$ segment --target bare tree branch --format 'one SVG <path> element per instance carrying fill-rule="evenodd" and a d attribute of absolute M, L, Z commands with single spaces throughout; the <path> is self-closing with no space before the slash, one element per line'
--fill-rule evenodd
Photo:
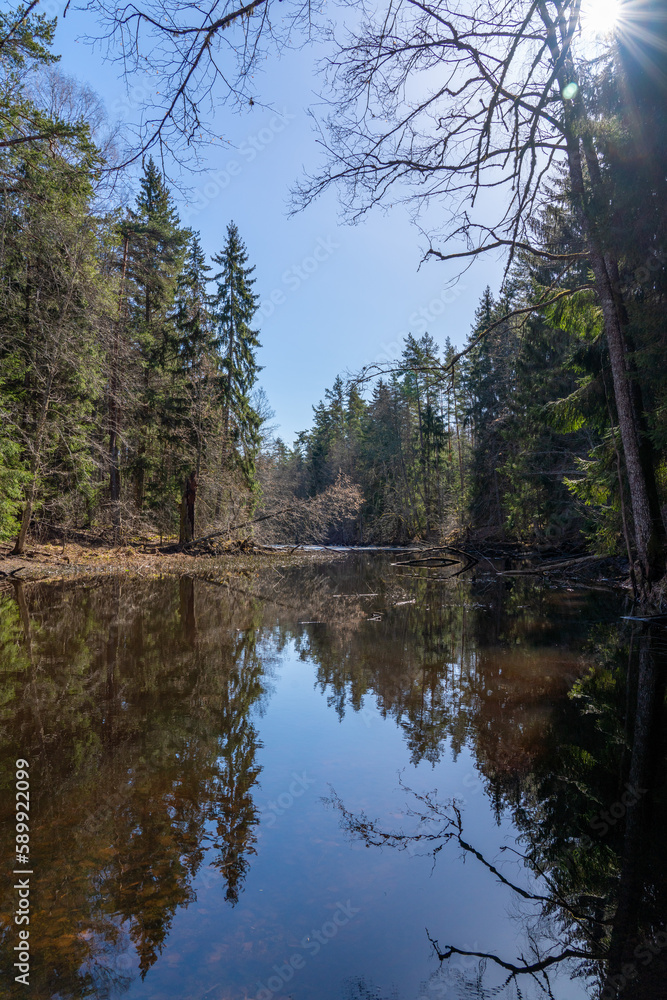
<path fill-rule="evenodd" d="M 574 288 L 562 290 L 548 298 L 542 298 L 539 302 L 520 308 L 511 310 L 479 333 L 460 351 L 450 356 L 447 362 L 436 366 L 416 367 L 408 366 L 404 363 L 393 363 L 386 365 L 375 362 L 366 366 L 356 375 L 350 376 L 350 382 L 354 384 L 361 384 L 376 378 L 395 373 L 402 373 L 408 370 L 437 374 L 443 376 L 452 371 L 460 360 L 467 355 L 489 334 L 503 324 L 521 316 L 527 317 L 548 307 L 563 299 L 594 288 L 591 283 L 585 283 Z"/>
<path fill-rule="evenodd" d="M 287 0 L 274 25 L 270 11 L 276 0 L 254 0 L 239 4 L 237 0 L 211 0 L 201 5 L 182 0 L 139 0 L 117 7 L 113 0 L 80 0 L 80 8 L 95 15 L 101 28 L 96 35 L 90 35 L 87 41 L 103 46 L 107 59 L 120 63 L 126 81 L 149 66 L 156 79 L 156 96 L 143 107 L 141 121 L 136 125 L 132 148 L 112 169 L 119 170 L 140 159 L 150 150 L 157 150 L 164 166 L 169 155 L 178 162 L 196 156 L 200 142 L 209 142 L 214 136 L 211 120 L 214 109 L 222 103 L 230 103 L 238 109 L 256 104 L 252 73 L 267 43 L 280 48 L 290 43 L 291 33 L 312 16 L 308 0 Z"/>

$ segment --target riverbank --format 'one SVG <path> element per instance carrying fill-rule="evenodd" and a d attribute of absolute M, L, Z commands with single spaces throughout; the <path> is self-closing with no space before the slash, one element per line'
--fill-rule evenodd
<path fill-rule="evenodd" d="M 0 582 L 22 581 L 26 582 L 57 581 L 122 574 L 147 579 L 163 576 L 194 576 L 205 579 L 214 576 L 217 582 L 224 582 L 225 577 L 248 577 L 265 569 L 279 570 L 297 562 L 304 563 L 328 561 L 339 558 L 340 554 L 330 550 L 306 551 L 299 549 L 286 549 L 274 550 L 255 545 L 251 540 L 229 542 L 221 545 L 215 555 L 193 555 L 186 552 L 165 553 L 156 547 L 151 550 L 145 546 L 128 546 L 85 545 L 75 542 L 35 544 L 29 545 L 22 556 L 12 555 L 12 543 L 0 544 Z"/>
<path fill-rule="evenodd" d="M 273 547 L 258 545 L 251 539 L 219 541 L 213 551 L 178 551 L 176 544 L 142 544 L 114 546 L 102 543 L 90 544 L 74 541 L 36 543 L 29 546 L 21 557 L 12 555 L 12 543 L 0 544 L 0 581 L 41 582 L 118 575 L 149 579 L 165 576 L 189 576 L 223 584 L 228 579 L 248 578 L 299 564 L 330 562 L 364 550 L 359 548 L 315 546 Z M 426 571 L 441 579 L 466 573 L 477 579 L 484 577 L 525 577 L 552 580 L 560 586 L 602 586 L 625 589 L 628 585 L 628 565 L 621 559 L 582 554 L 564 557 L 555 551 L 539 551 L 517 546 L 500 551 L 491 546 L 486 550 L 472 546 L 465 550 L 450 546 L 414 546 L 382 549 L 387 554 L 395 553 L 396 562 L 414 571 Z"/>

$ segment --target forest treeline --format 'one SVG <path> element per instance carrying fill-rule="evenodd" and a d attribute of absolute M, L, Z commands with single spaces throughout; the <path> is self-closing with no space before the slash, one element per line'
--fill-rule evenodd
<path fill-rule="evenodd" d="M 97 97 L 57 72 L 52 47 L 54 23 L 41 16 L 0 13 L 2 89 L 0 124 L 0 534 L 23 552 L 29 532 L 90 531 L 116 542 L 146 535 L 188 539 L 207 531 L 254 533 L 265 541 L 387 543 L 454 538 L 578 546 L 586 542 L 597 552 L 635 556 L 633 491 L 626 466 L 628 410 L 618 410 L 618 382 L 609 353 L 609 311 L 601 301 L 570 171 L 555 172 L 550 194 L 535 206 L 529 225 L 542 252 L 516 242 L 502 291 L 485 290 L 462 353 L 466 332 L 446 327 L 408 336 L 397 361 L 348 380 L 339 376 L 314 410 L 314 422 L 291 447 L 265 430 L 269 408 L 258 386 L 255 276 L 241 235 L 231 222 L 218 253 L 208 263 L 197 234 L 181 224 L 172 194 L 155 162 L 148 156 L 129 206 L 119 206 L 120 174 L 108 185 L 115 141 Z M 623 316 L 626 364 L 640 440 L 641 464 L 652 511 L 667 503 L 667 373 L 665 366 L 667 263 L 664 198 L 667 126 L 659 90 L 616 62 L 591 60 L 587 85 L 600 154 L 583 172 L 598 170 L 586 204 L 616 254 L 607 264 L 618 268 L 616 313 Z"/>
<path fill-rule="evenodd" d="M 390 374 L 374 379 L 369 399 L 364 379 L 337 379 L 314 410 L 313 427 L 300 434 L 293 450 L 278 441 L 260 457 L 261 476 L 272 494 L 314 496 L 343 476 L 357 485 L 362 496 L 356 516 L 329 526 L 328 541 L 381 544 L 448 537 L 479 542 L 514 542 L 572 548 L 588 543 L 596 553 L 632 557 L 634 546 L 631 508 L 601 314 L 591 289 L 563 297 L 541 309 L 546 290 L 558 289 L 558 274 L 526 255 L 515 266 L 500 298 L 486 288 L 462 353 L 447 336 L 442 346 L 428 333 L 408 336 Z M 661 508 L 667 503 L 667 371 L 663 365 L 666 329 L 664 309 L 667 254 L 657 233 L 651 250 L 640 265 L 630 258 L 624 277 L 630 292 L 635 387 L 642 397 Z M 570 219 L 565 197 L 559 197 L 545 212 L 562 244 Z"/>
<path fill-rule="evenodd" d="M 249 323 L 257 306 L 251 267 L 238 229 L 230 222 L 220 251 L 207 263 L 197 234 L 181 225 L 170 191 L 152 158 L 144 163 L 137 194 L 128 207 L 119 207 L 119 175 L 111 187 L 104 169 L 113 164 L 114 138 L 97 97 L 54 69 L 51 44 L 55 23 L 34 15 L 19 23 L 2 14 L 3 113 L 0 119 L 0 265 L 2 272 L 0 341 L 0 530 L 5 538 L 17 536 L 15 553 L 23 552 L 29 528 L 103 529 L 114 542 L 147 533 L 191 535 L 194 500 L 199 492 L 203 523 L 240 521 L 254 502 L 256 486 L 254 471 L 261 421 L 256 392 L 258 335 Z M 187 479 L 189 500 L 182 519 L 179 505 Z"/>

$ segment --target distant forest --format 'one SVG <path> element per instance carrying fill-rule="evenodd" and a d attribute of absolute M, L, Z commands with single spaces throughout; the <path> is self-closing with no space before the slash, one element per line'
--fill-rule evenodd
<path fill-rule="evenodd" d="M 590 547 L 596 552 L 635 557 L 633 507 L 602 303 L 596 287 L 569 172 L 556 173 L 548 197 L 535 206 L 529 224 L 542 253 L 515 243 L 502 290 L 483 294 L 470 332 L 450 329 L 443 345 L 430 331 L 408 336 L 397 361 L 351 377 L 338 376 L 314 410 L 313 424 L 291 446 L 271 434 L 269 405 L 258 386 L 260 337 L 254 269 L 241 235 L 231 222 L 217 254 L 207 262 L 197 234 L 181 225 L 169 187 L 150 156 L 130 208 L 120 209 L 104 168 L 113 157 L 114 138 L 97 97 L 57 72 L 51 51 L 54 23 L 32 13 L 18 24 L 6 13 L 0 15 L 2 87 L 0 126 L 0 535 L 22 553 L 30 535 L 46 537 L 55 530 L 96 534 L 116 543 L 146 536 L 186 540 L 216 530 L 272 542 L 397 543 L 456 539 Z M 627 369 L 640 437 L 641 462 L 652 511 L 667 504 L 667 189 L 667 103 L 658 87 L 622 101 L 632 71 L 591 62 L 589 88 L 594 97 L 598 160 L 588 208 L 615 254 L 617 311 L 623 317 Z"/>

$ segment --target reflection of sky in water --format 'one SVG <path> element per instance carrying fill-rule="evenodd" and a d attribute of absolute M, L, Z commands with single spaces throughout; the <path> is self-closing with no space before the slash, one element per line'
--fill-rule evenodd
<path fill-rule="evenodd" d="M 483 989 L 475 987 L 478 961 L 459 956 L 440 967 L 426 931 L 444 946 L 498 954 L 512 962 L 531 951 L 525 928 L 535 926 L 541 907 L 518 897 L 454 842 L 445 844 L 434 864 L 425 847 L 369 847 L 342 829 L 339 811 L 326 799 L 334 793 L 354 815 L 364 814 L 384 831 L 416 831 L 408 788 L 461 804 L 464 837 L 516 885 L 535 887 L 522 863 L 501 847 L 518 846 L 505 791 L 529 780 L 562 697 L 589 661 L 581 646 L 601 607 L 583 595 L 526 594 L 424 586 L 425 577 L 377 577 L 365 562 L 348 575 L 342 568 L 298 574 L 271 590 L 275 604 L 238 599 L 200 583 L 103 584 L 107 591 L 87 596 L 73 587 L 23 604 L 16 635 L 33 614 L 31 657 L 18 672 L 26 702 L 41 682 L 40 717 L 14 716 L 54 772 L 42 785 L 40 860 L 53 939 L 64 956 L 72 929 L 70 984 L 75 980 L 80 945 L 92 941 L 94 995 L 63 991 L 62 996 L 125 996 L 134 1000 L 466 1000 L 517 996 L 514 987 L 498 993 L 506 973 L 487 966 Z M 550 974 L 556 1000 L 584 1000 L 585 980 L 570 980 L 565 967 Z M 543 994 L 523 978 L 523 1000 Z M 144 979 L 139 974 L 138 941 L 144 941 Z M 340 600 L 341 594 L 374 594 L 360 602 Z"/>
<path fill-rule="evenodd" d="M 435 768 L 425 762 L 411 766 L 404 736 L 393 720 L 383 718 L 368 695 L 361 713 L 348 710 L 341 722 L 315 684 L 312 663 L 297 658 L 289 647 L 279 668 L 274 693 L 259 726 L 261 775 L 255 801 L 262 817 L 257 849 L 237 907 L 224 903 L 218 871 L 203 868 L 195 883 L 197 903 L 178 913 L 160 961 L 127 994 L 132 998 L 187 997 L 219 1000 L 271 995 L 299 1000 L 456 998 L 465 972 L 474 975 L 478 962 L 464 958 L 454 959 L 449 972 L 441 971 L 426 934 L 465 949 L 497 952 L 513 960 L 522 937 L 516 898 L 471 858 L 464 865 L 454 844 L 441 851 L 435 868 L 423 848 L 401 852 L 369 848 L 350 839 L 340 828 L 337 812 L 323 801 L 333 788 L 349 808 L 383 820 L 388 828 L 416 829 L 415 821 L 404 815 L 408 799 L 397 778 L 420 792 L 437 788 L 441 797 L 464 800 L 465 827 L 477 848 L 494 859 L 501 845 L 514 842 L 511 822 L 505 817 L 498 826 L 470 754 L 465 748 L 455 762 L 447 750 Z M 559 977 L 560 1000 L 586 996 L 582 988 Z M 510 862 L 508 874 L 527 886 L 526 873 Z"/>

